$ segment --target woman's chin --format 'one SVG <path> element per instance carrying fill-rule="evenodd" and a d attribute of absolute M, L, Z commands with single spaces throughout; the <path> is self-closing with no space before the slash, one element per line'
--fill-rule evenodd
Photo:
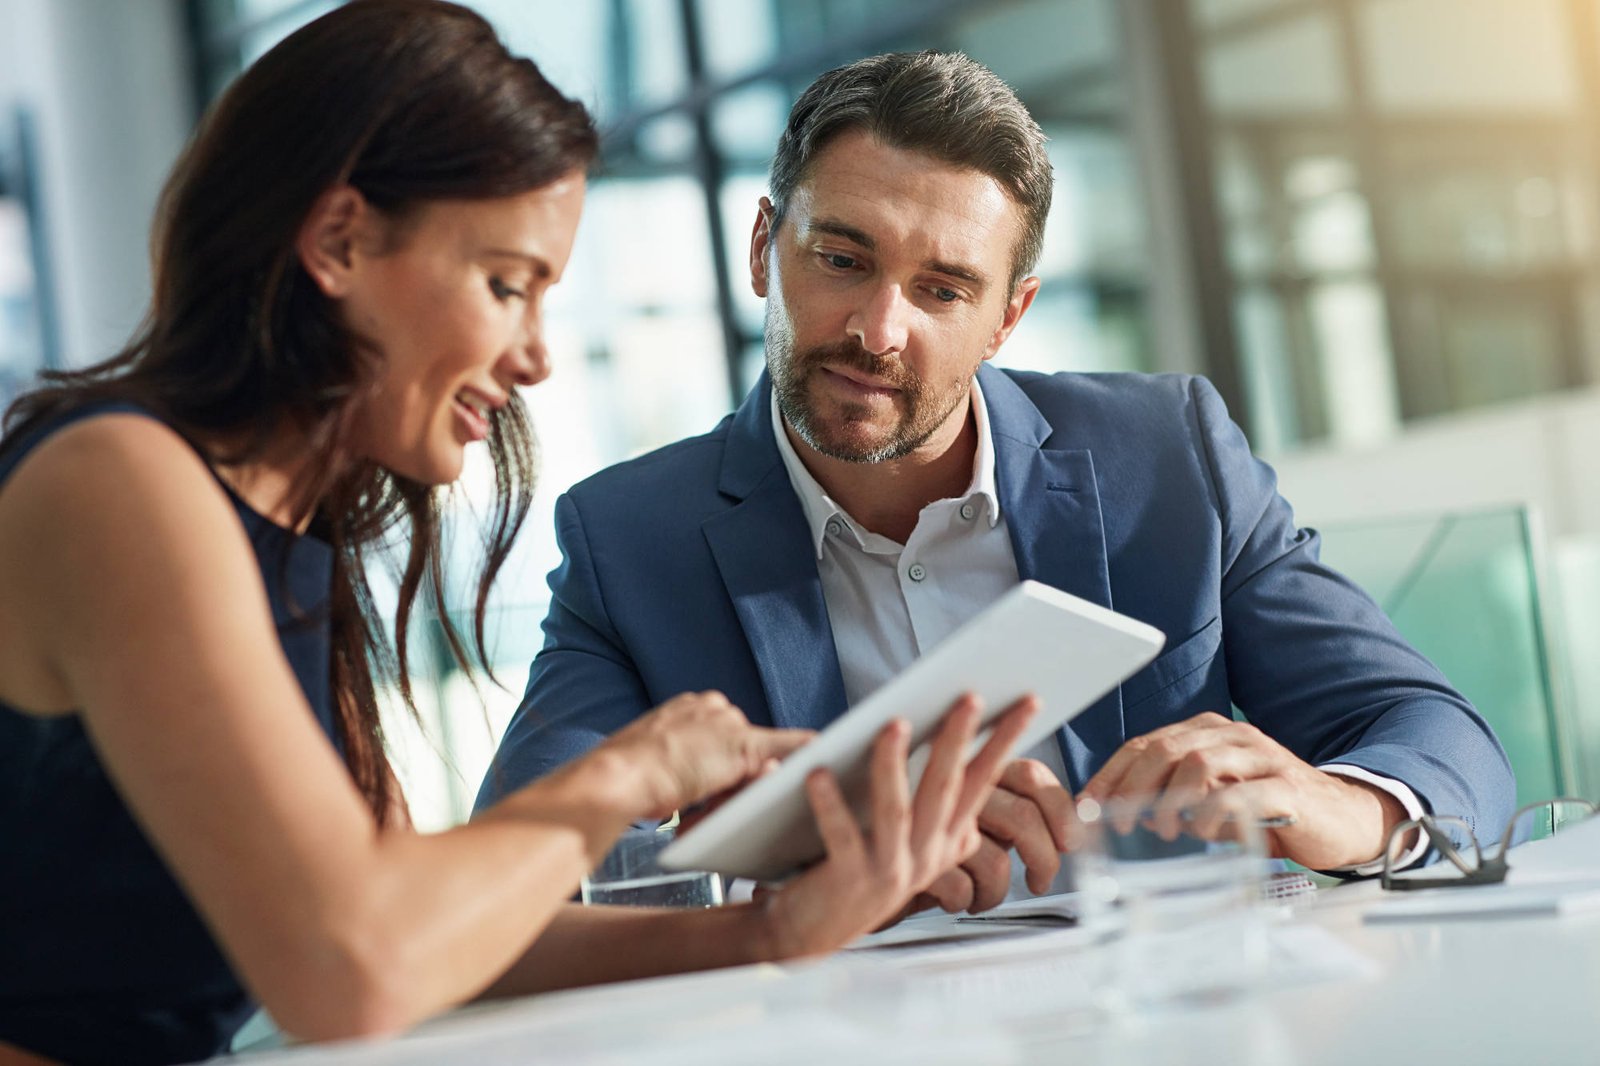
<path fill-rule="evenodd" d="M 451 454 L 397 461 L 379 461 L 379 465 L 394 477 L 417 484 L 436 487 L 452 484 L 460 479 L 465 467 L 464 449 L 456 449 Z"/>

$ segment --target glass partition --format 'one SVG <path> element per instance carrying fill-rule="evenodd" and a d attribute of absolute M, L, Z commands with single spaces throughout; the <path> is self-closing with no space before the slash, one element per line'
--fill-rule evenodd
<path fill-rule="evenodd" d="M 1555 692 L 1528 513 L 1522 508 L 1331 526 L 1323 530 L 1323 560 L 1360 584 L 1374 597 L 1409 641 L 1431 659 L 1489 721 L 1509 754 L 1516 777 L 1519 804 L 1569 793 L 1573 785 L 1571 745 L 1565 743 Z"/>
<path fill-rule="evenodd" d="M 1551 605 L 1559 624 L 1556 630 L 1562 637 L 1557 648 L 1566 652 L 1562 659 L 1569 700 L 1563 704 L 1573 728 L 1571 735 L 1578 781 L 1573 794 L 1591 799 L 1600 799 L 1600 538 L 1589 536 L 1567 536 L 1556 541 L 1553 553 L 1554 587 L 1559 594 Z"/>

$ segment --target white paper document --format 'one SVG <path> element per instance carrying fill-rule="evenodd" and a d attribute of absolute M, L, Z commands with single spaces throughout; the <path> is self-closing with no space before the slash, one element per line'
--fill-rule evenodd
<path fill-rule="evenodd" d="M 1026 1014 L 1043 1001 L 1057 1009 L 1079 1008 L 1092 1004 L 1094 988 L 1107 961 L 1107 945 L 1097 945 L 1098 936 L 1080 927 L 1061 927 L 1048 921 L 1032 925 L 1023 915 L 1075 913 L 1075 893 L 1006 903 L 988 913 L 1013 915 L 1013 921 L 971 922 L 940 915 L 909 921 L 858 942 L 850 951 L 881 962 L 918 986 L 920 1001 L 935 1010 L 954 1010 L 963 1002 L 982 1005 L 990 1012 Z M 1370 959 L 1319 925 L 1284 923 L 1267 926 L 1268 962 L 1262 987 L 1280 987 L 1331 980 L 1365 980 L 1378 975 L 1377 967 Z"/>
<path fill-rule="evenodd" d="M 1600 909 L 1600 879 L 1576 880 L 1555 880 L 1429 889 L 1406 892 L 1392 892 L 1363 915 L 1365 921 L 1372 923 L 1426 920 L 1554 916 Z"/>
<path fill-rule="evenodd" d="M 1548 838 L 1515 847 L 1508 853 L 1509 869 L 1505 883 L 1385 892 L 1383 898 L 1362 915 L 1368 923 L 1556 916 L 1600 910 L 1600 817 L 1591 817 Z"/>

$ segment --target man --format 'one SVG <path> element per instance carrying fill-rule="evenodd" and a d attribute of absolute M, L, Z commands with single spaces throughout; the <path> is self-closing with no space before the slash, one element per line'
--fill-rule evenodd
<path fill-rule="evenodd" d="M 1258 813 L 1292 820 L 1269 835 L 1275 852 L 1317 869 L 1375 873 L 1392 828 L 1430 810 L 1498 827 L 1510 811 L 1514 785 L 1505 756 L 1487 725 L 1356 587 L 1318 563 L 1316 534 L 1302 531 L 1208 382 L 1191 376 L 1017 374 L 987 366 L 1029 308 L 1053 180 L 1040 131 L 1006 85 L 961 55 L 872 57 L 822 76 L 796 103 L 772 166 L 771 197 L 760 202 L 748 256 L 753 289 L 766 299 L 767 374 L 737 411 L 713 431 L 603 472 L 572 489 L 556 506 L 563 563 L 550 577 L 553 600 L 525 698 L 485 784 L 481 803 L 572 758 L 653 705 L 685 689 L 720 688 L 757 723 L 821 728 L 1022 578 L 1038 580 L 1158 626 L 1169 638 L 1163 655 L 1010 769 L 984 817 L 981 850 L 932 890 L 946 909 L 985 909 L 1005 897 L 1014 849 L 1035 892 L 1046 889 L 1073 840 L 1072 791 L 1096 798 L 1163 792 L 1247 799 Z M 1415 834 L 1397 844 L 1413 862 L 1425 847 Z"/>

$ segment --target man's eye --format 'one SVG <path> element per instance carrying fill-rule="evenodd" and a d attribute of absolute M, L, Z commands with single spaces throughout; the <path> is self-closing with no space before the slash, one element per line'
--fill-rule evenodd
<path fill-rule="evenodd" d="M 505 302 L 512 298 L 525 299 L 527 294 L 523 291 L 509 286 L 500 278 L 491 276 L 488 280 L 490 291 L 497 300 Z"/>
<path fill-rule="evenodd" d="M 931 290 L 936 299 L 944 303 L 951 303 L 959 299 L 959 293 L 947 288 L 940 287 L 936 287 Z"/>
<path fill-rule="evenodd" d="M 824 256 L 829 265 L 838 269 L 849 269 L 857 265 L 857 261 L 854 257 L 837 253 L 830 253 Z"/>

